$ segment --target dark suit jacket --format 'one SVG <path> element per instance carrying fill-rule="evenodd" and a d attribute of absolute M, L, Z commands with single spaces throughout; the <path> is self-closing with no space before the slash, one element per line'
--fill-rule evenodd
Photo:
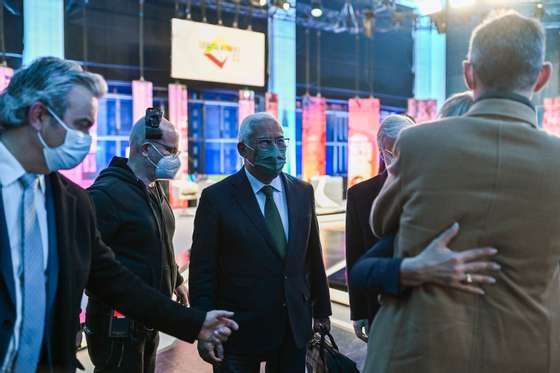
<path fill-rule="evenodd" d="M 286 174 L 281 175 L 286 194 L 289 218 L 289 235 L 287 255 L 284 261 L 277 253 L 244 169 L 237 173 L 203 191 L 195 219 L 189 278 L 189 293 L 191 304 L 199 309 L 224 308 L 235 312 L 234 318 L 239 324 L 240 328 L 225 345 L 226 351 L 241 353 L 254 353 L 274 351 L 281 345 L 288 321 L 298 347 L 304 347 L 312 335 L 312 318 L 325 318 L 331 314 L 329 292 L 321 252 L 318 225 L 315 213 L 313 189 L 310 185 Z"/>
<path fill-rule="evenodd" d="M 394 235 L 388 235 L 380 240 L 358 260 L 352 268 L 348 277 L 349 287 L 357 291 L 367 292 L 368 298 L 378 299 L 378 295 L 383 294 L 395 295 L 396 296 L 400 295 L 402 290 L 400 284 L 400 268 L 403 258 L 394 258 Z"/>
<path fill-rule="evenodd" d="M 374 200 L 379 193 L 387 177 L 386 171 L 379 175 L 355 185 L 348 190 L 347 198 L 346 221 L 346 256 L 347 278 L 357 260 L 361 257 L 373 246 L 379 241 L 373 234 L 369 225 L 369 220 L 371 208 Z M 367 319 L 372 320 L 379 307 L 376 297 L 363 289 L 353 288 L 349 282 L 349 292 L 351 315 L 351 320 L 356 320 Z"/>
<path fill-rule="evenodd" d="M 47 176 L 47 183 L 52 190 L 57 245 L 50 247 L 51 252 L 58 260 L 58 279 L 53 299 L 52 322 L 47 325 L 45 338 L 49 353 L 44 355 L 40 369 L 50 369 L 57 372 L 72 372 L 76 370 L 75 340 L 79 325 L 80 304 L 83 291 L 85 287 L 104 301 L 128 315 L 152 327 L 191 342 L 195 340 L 205 317 L 203 312 L 185 309 L 146 285 L 116 261 L 113 253 L 101 240 L 95 222 L 94 211 L 87 192 L 58 173 L 53 173 Z M 0 283 L 0 361 L 4 358 L 16 317 L 14 302 L 14 287 L 9 242 L 9 234 L 6 229 L 5 218 L 0 197 L 0 266 L 1 270 Z"/>

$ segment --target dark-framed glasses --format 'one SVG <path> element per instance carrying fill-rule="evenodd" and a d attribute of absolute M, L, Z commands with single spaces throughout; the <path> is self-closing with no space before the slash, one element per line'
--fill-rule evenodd
<path fill-rule="evenodd" d="M 289 143 L 289 138 L 281 137 L 279 137 L 274 139 L 272 138 L 257 138 L 254 143 L 259 149 L 266 150 L 271 149 L 275 144 L 277 148 L 282 149 L 286 149 Z"/>

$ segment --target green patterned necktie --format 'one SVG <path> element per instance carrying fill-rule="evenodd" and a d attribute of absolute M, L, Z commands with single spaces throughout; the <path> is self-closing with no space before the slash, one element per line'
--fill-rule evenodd
<path fill-rule="evenodd" d="M 265 210 L 265 218 L 266 224 L 278 252 L 283 259 L 286 254 L 286 250 L 287 242 L 281 218 L 273 197 L 274 190 L 272 186 L 268 185 L 262 188 L 261 191 L 266 195 Z"/>

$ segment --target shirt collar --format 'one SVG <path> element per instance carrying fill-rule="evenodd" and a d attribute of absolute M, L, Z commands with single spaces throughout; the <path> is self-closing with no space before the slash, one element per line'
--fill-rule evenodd
<path fill-rule="evenodd" d="M 262 188 L 268 184 L 265 184 L 260 181 L 255 177 L 245 168 L 244 169 L 252 189 L 255 194 L 256 194 L 261 191 Z M 282 182 L 280 176 L 277 176 L 277 177 L 273 179 L 269 185 L 273 187 L 275 191 L 280 192 L 282 192 L 283 188 L 282 187 Z"/>
<path fill-rule="evenodd" d="M 5 146 L 0 140 L 0 185 L 4 188 L 14 183 L 26 173 L 25 169 L 21 165 L 9 150 Z M 45 193 L 45 180 L 44 175 L 38 175 L 39 183 L 39 187 L 41 192 Z"/>

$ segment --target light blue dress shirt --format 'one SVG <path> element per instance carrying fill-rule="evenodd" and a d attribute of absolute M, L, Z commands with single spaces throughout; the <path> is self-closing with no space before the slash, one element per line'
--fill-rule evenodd
<path fill-rule="evenodd" d="M 26 171 L 0 140 L 0 188 L 2 188 L 2 199 L 5 215 L 4 217 L 9 235 L 16 301 L 16 318 L 14 326 L 14 332 L 8 346 L 6 356 L 0 356 L 2 360 L 1 371 L 10 371 L 10 364 L 12 363 L 19 346 L 22 320 L 22 286 L 20 274 L 23 270 L 21 232 L 21 207 L 23 195 L 23 188 L 18 180 Z M 43 248 L 44 269 L 47 269 L 48 257 L 48 231 L 46 207 L 45 184 L 44 176 L 39 177 L 39 186 L 36 190 L 35 200 L 37 216 L 39 223 Z"/>

